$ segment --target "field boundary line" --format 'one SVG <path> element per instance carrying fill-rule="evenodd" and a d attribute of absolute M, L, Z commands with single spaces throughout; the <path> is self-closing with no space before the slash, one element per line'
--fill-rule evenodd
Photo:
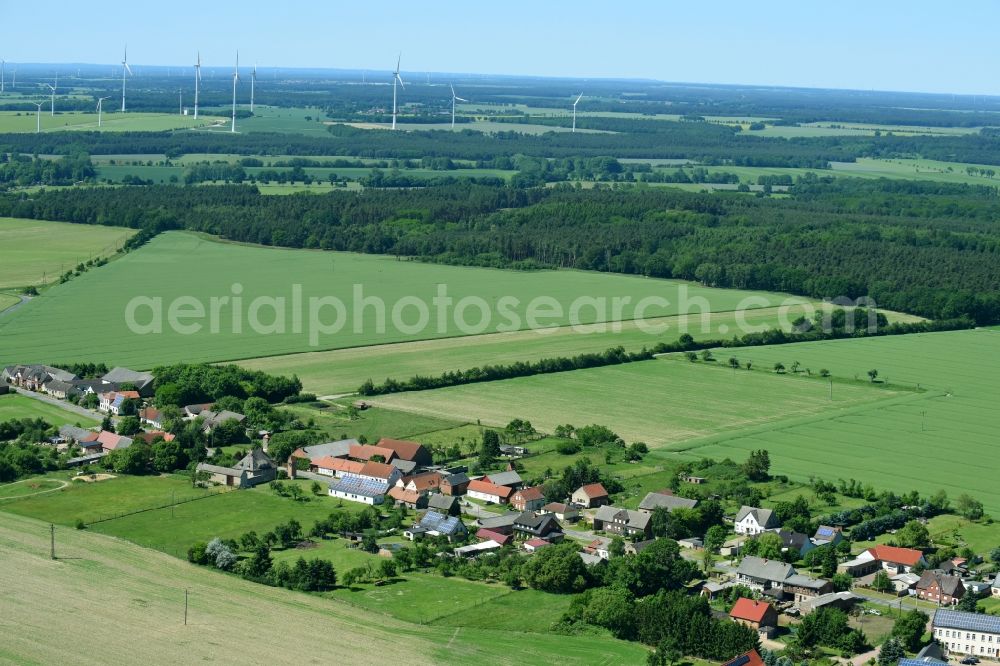
<path fill-rule="evenodd" d="M 173 502 L 168 502 L 164 504 L 121 513 L 99 518 L 85 523 L 88 526 L 111 521 L 133 515 L 167 508 L 223 495 L 232 491 L 224 490 L 210 492 L 204 495 L 183 499 Z"/>
<path fill-rule="evenodd" d="M 4 497 L 0 496 L 0 502 L 11 500 L 17 500 L 25 498 L 32 497 L 43 494 L 61 491 L 70 485 L 70 482 L 57 479 L 53 479 L 63 484 L 58 487 L 39 491 L 25 495 L 21 495 Z M 34 479 L 23 479 L 6 485 L 3 487 L 7 487 L 36 480 Z"/>

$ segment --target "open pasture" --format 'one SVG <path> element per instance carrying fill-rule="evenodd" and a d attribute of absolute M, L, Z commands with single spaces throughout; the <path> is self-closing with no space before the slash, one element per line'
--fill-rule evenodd
<path fill-rule="evenodd" d="M 63 272 L 74 269 L 76 265 L 94 258 L 113 254 L 135 231 L 127 228 L 8 218 L 0 218 L 0 244 L 3 254 L 0 264 L 0 290 L 55 282 Z"/>
<path fill-rule="evenodd" d="M 831 401 L 826 383 L 802 377 L 778 376 L 764 369 L 733 371 L 723 365 L 730 352 L 741 358 L 751 358 L 744 350 L 719 352 L 718 368 L 678 359 L 645 361 L 621 365 L 377 397 L 374 404 L 421 414 L 446 415 L 472 422 L 501 425 L 516 417 L 530 420 L 537 429 L 550 432 L 559 424 L 569 423 L 579 426 L 596 423 L 608 426 L 628 441 L 644 441 L 655 448 L 717 433 L 770 425 L 792 418 L 817 417 L 896 395 L 892 390 L 880 391 L 861 384 L 846 384 L 837 388 Z"/>
<path fill-rule="evenodd" d="M 412 664 L 459 663 L 503 664 L 534 663 L 641 663 L 648 651 L 640 645 L 591 635 L 578 636 L 568 647 L 565 636 L 539 633 L 511 639 L 511 632 L 491 629 L 420 626 L 336 600 L 336 595 L 350 595 L 348 591 L 322 596 L 266 587 L 206 569 L 123 541 L 85 530 L 57 529 L 57 562 L 48 559 L 49 532 L 47 523 L 7 514 L 0 522 L 0 553 L 7 565 L 0 570 L 0 584 L 9 592 L 4 599 L 9 610 L 3 657 L 16 663 L 62 663 L 99 664 L 141 661 L 149 663 L 187 663 L 193 653 L 216 662 L 232 661 L 232 638 L 246 632 L 248 612 L 256 622 L 283 637 L 281 641 L 261 641 L 254 648 L 254 658 L 276 662 L 308 662 L 330 652 L 330 631 L 340 644 L 350 646 L 352 663 L 371 664 L 400 659 Z M 80 617 L 114 616 L 115 623 L 80 623 Z M 189 594 L 188 625 L 183 622 L 186 589 Z M 456 581 L 440 579 L 450 586 Z M 505 642 L 503 651 L 494 647 Z"/>
<path fill-rule="evenodd" d="M 17 394 L 0 395 L 0 421 L 29 418 L 33 419 L 40 418 L 57 427 L 66 423 L 74 424 L 78 423 L 85 427 L 93 426 L 99 421 L 95 418 L 89 418 L 77 413 L 62 409 L 52 404 Z"/>
<path fill-rule="evenodd" d="M 759 307 L 804 301 L 783 295 L 710 288 L 675 281 L 574 271 L 521 272 L 428 264 L 382 256 L 257 247 L 217 242 L 192 233 L 168 232 L 108 265 L 46 291 L 14 313 L 0 319 L 0 334 L 4 339 L 0 363 L 23 362 L 94 361 L 145 369 L 162 363 L 235 360 L 286 353 L 343 348 L 528 328 L 530 321 L 541 327 L 569 324 L 573 303 L 582 297 L 577 318 L 582 323 L 633 319 L 638 304 L 648 297 L 666 298 L 667 306 L 650 301 L 642 315 L 652 318 L 707 306 L 712 311 L 734 310 L 742 304 Z M 199 320 L 172 318 L 184 327 L 171 326 L 170 308 L 203 308 Z M 338 298 L 343 310 L 332 305 L 311 307 L 311 298 Z M 456 304 L 466 297 L 478 297 L 482 306 L 459 309 Z M 531 303 L 538 297 L 548 297 L 550 306 L 551 317 Z M 451 306 L 434 304 L 440 292 L 453 299 Z M 131 301 L 134 324 L 131 328 L 125 317 Z M 74 335 L 65 336 L 65 323 L 73 321 Z M 631 299 L 615 312 L 615 298 Z"/>
<path fill-rule="evenodd" d="M 772 471 L 801 479 L 822 473 L 835 478 L 854 478 L 879 488 L 930 493 L 942 488 L 953 498 L 963 493 L 971 493 L 983 502 L 988 513 L 1000 514 L 1000 493 L 991 474 L 1000 423 L 1000 391 L 996 379 L 1000 366 L 1000 331 L 990 329 L 806 343 L 749 349 L 741 354 L 763 368 L 779 361 L 789 366 L 794 360 L 811 369 L 828 368 L 835 378 L 865 378 L 868 370 L 875 369 L 893 384 L 920 385 L 925 392 L 913 395 L 909 401 L 873 402 L 843 415 L 834 414 L 821 421 L 785 424 L 750 434 L 731 433 L 706 442 L 678 445 L 688 456 L 742 459 L 750 449 L 768 448 L 773 462 Z M 837 383 L 833 393 L 844 392 Z"/>

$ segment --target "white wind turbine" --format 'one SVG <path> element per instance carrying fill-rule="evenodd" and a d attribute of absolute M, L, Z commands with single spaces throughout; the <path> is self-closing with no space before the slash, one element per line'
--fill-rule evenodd
<path fill-rule="evenodd" d="M 578 97 L 573 103 L 573 115 L 572 128 L 572 132 L 575 132 L 576 128 L 576 121 L 577 105 L 583 96 L 582 92 Z"/>
<path fill-rule="evenodd" d="M 51 94 L 51 98 L 50 115 L 54 116 L 54 103 L 58 82 L 58 76 L 56 75 L 55 81 L 55 85 L 51 84 L 46 84 L 46 86 L 50 88 Z"/>
<path fill-rule="evenodd" d="M 455 128 L 456 108 L 456 101 L 468 102 L 468 100 L 458 97 L 455 92 L 453 85 L 450 85 L 452 96 L 451 126 L 452 130 Z"/>
<path fill-rule="evenodd" d="M 401 53 L 397 60 L 397 66 L 393 75 L 393 99 L 392 122 L 392 129 L 395 130 L 397 121 L 397 84 L 405 90 L 405 87 L 399 73 L 400 69 Z"/>
<path fill-rule="evenodd" d="M 194 119 L 198 118 L 199 85 L 201 80 L 201 72 L 200 51 L 198 51 L 197 59 L 195 67 L 195 87 L 194 110 Z"/>
<path fill-rule="evenodd" d="M 257 68 L 255 63 L 252 70 L 251 81 L 250 113 L 252 114 L 254 110 L 255 84 L 257 77 Z"/>
<path fill-rule="evenodd" d="M 122 63 L 122 105 L 121 109 L 122 113 L 126 113 L 126 74 L 132 75 L 132 71 L 127 62 L 127 47 L 126 45 Z"/>
<path fill-rule="evenodd" d="M 5 60 L 0 59 L 0 93 L 3 93 L 5 90 Z"/>
<path fill-rule="evenodd" d="M 33 104 L 35 104 L 37 108 L 36 115 L 36 133 L 40 133 L 40 115 L 41 109 L 45 102 L 37 102 Z"/>
<path fill-rule="evenodd" d="M 236 103 L 237 83 L 239 79 L 238 64 L 238 50 L 236 56 L 236 63 L 233 75 L 233 87 L 232 110 L 232 119 L 231 132 L 236 133 Z"/>
<path fill-rule="evenodd" d="M 98 128 L 102 127 L 102 121 L 103 101 L 111 98 L 108 96 L 104 97 L 98 99 L 97 103 L 98 123 Z"/>

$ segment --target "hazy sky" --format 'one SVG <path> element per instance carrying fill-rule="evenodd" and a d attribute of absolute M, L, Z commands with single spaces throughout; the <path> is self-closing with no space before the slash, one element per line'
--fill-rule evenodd
<path fill-rule="evenodd" d="M 229 66 L 238 47 L 242 62 L 284 67 L 392 68 L 397 51 L 403 51 L 403 72 L 448 72 L 587 77 L 638 77 L 681 82 L 742 83 L 818 87 L 1000 94 L 1000 75 L 992 49 L 1000 19 L 1000 1 L 968 0 L 947 3 L 922 0 L 764 0 L 759 2 L 643 0 L 629 2 L 520 0 L 498 2 L 395 0 L 341 2 L 284 0 L 277 1 L 101 0 L 98 4 L 61 0 L 0 0 L 0 20 L 7 27 L 0 42 L 0 57 L 13 62 L 119 63 L 123 44 L 128 41 L 131 64 L 191 65 L 200 47 L 205 64 Z"/>

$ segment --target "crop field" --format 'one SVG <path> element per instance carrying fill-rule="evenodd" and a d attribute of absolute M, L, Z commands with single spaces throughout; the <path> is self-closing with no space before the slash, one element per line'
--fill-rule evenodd
<path fill-rule="evenodd" d="M 20 298 L 18 296 L 11 294 L 0 293 L 0 312 L 1 312 L 20 302 Z"/>
<path fill-rule="evenodd" d="M 39 400 L 16 394 L 0 395 L 0 421 L 30 418 L 30 419 L 41 418 L 53 425 L 58 426 L 69 423 L 74 424 L 78 423 L 82 426 L 88 426 L 95 425 L 98 421 Z"/>
<path fill-rule="evenodd" d="M 58 112 L 58 100 L 56 116 L 50 115 L 44 106 L 40 117 L 42 132 L 69 130 L 106 131 L 160 131 L 201 127 L 223 121 L 225 119 L 202 116 L 197 121 L 191 116 L 182 116 L 178 114 L 154 113 L 132 113 L 108 112 L 107 106 L 99 129 L 96 112 Z M 36 115 L 34 110 L 28 112 L 0 111 L 0 132 L 25 133 L 36 131 Z"/>
<path fill-rule="evenodd" d="M 46 291 L 14 313 L 0 319 L 0 334 L 4 339 L 0 363 L 22 362 L 97 361 L 143 369 L 169 362 L 219 361 L 528 328 L 532 321 L 537 327 L 567 325 L 576 300 L 580 323 L 633 319 L 638 305 L 648 297 L 666 299 L 667 305 L 653 303 L 641 313 L 647 317 L 668 316 L 680 312 L 721 311 L 805 301 L 784 295 L 711 288 L 674 281 L 574 271 L 521 272 L 427 264 L 381 256 L 256 247 L 216 242 L 195 234 L 170 231 L 108 265 Z M 438 308 L 434 300 L 441 292 L 454 301 Z M 478 297 L 480 306 L 457 306 L 466 297 Z M 72 320 L 75 335 L 66 337 L 63 327 Z M 131 329 L 125 318 L 131 301 L 133 324 Z M 187 314 L 200 308 L 203 314 L 194 321 Z M 629 299 L 615 312 L 615 298 Z"/>
<path fill-rule="evenodd" d="M 920 385 L 924 391 L 904 401 L 873 402 L 843 415 L 832 414 L 815 422 L 776 424 L 774 428 L 744 435 L 736 432 L 696 446 L 687 443 L 676 447 L 695 457 L 744 457 L 749 449 L 765 447 L 772 453 L 773 471 L 802 479 L 825 469 L 836 469 L 833 477 L 854 478 L 878 487 L 902 492 L 917 489 L 929 493 L 942 488 L 952 497 L 969 492 L 982 501 L 988 513 L 1000 514 L 1000 492 L 990 474 L 980 473 L 980 464 L 988 466 L 996 455 L 997 433 L 1000 429 L 1000 389 L 995 379 L 1000 368 L 1000 333 L 995 329 L 978 330 L 820 342 L 751 349 L 742 354 L 764 368 L 778 361 L 787 364 L 798 360 L 804 367 L 827 368 L 836 378 L 864 377 L 869 369 L 878 369 L 879 376 L 895 384 Z M 957 450 L 969 464 L 955 464 Z"/>
<path fill-rule="evenodd" d="M 9 514 L 0 519 L 0 554 L 7 565 L 0 570 L 0 585 L 7 590 L 5 640 L 0 656 L 15 663 L 62 663 L 99 664 L 143 661 L 149 663 L 188 662 L 194 649 L 203 658 L 223 662 L 232 660 L 232 638 L 246 631 L 247 612 L 252 612 L 254 621 L 283 637 L 280 641 L 259 641 L 254 648 L 254 658 L 275 662 L 308 662 L 331 651 L 329 635 L 336 635 L 338 644 L 351 646 L 352 663 L 371 664 L 400 659 L 415 664 L 471 662 L 486 664 L 547 663 L 641 663 L 647 651 L 640 645 L 587 635 L 575 637 L 570 646 L 563 636 L 541 633 L 512 639 L 511 632 L 489 629 L 418 626 L 326 597 L 266 587 L 217 573 L 129 543 L 90 532 L 67 529 L 57 530 L 57 561 L 48 559 L 48 524 Z M 80 623 L 79 617 L 115 617 L 115 622 Z M 189 595 L 188 624 L 184 624 L 185 589 Z"/>
<path fill-rule="evenodd" d="M 304 390 L 321 395 L 354 392 L 367 378 L 379 383 L 386 378 L 407 379 L 415 375 L 434 375 L 450 370 L 603 351 L 618 344 L 630 351 L 637 351 L 661 341 L 674 341 L 685 331 L 697 339 L 727 337 L 740 328 L 736 312 L 714 312 L 708 317 L 704 326 L 700 316 L 681 315 L 650 320 L 648 324 L 665 327 L 660 334 L 643 331 L 632 321 L 621 322 L 616 332 L 611 325 L 588 332 L 581 332 L 569 326 L 546 330 L 544 334 L 537 331 L 522 331 L 394 344 L 251 359 L 238 363 L 244 367 L 280 374 L 296 374 L 303 382 Z M 805 306 L 791 306 L 784 317 L 776 307 L 743 312 L 741 321 L 749 325 L 790 329 L 790 322 L 805 310 Z"/>
<path fill-rule="evenodd" d="M 156 183 L 163 183 L 183 181 L 186 169 L 182 166 L 152 165 L 105 164 L 96 167 L 98 179 L 120 182 L 127 177 L 136 177 Z M 400 169 L 403 174 L 414 179 L 427 180 L 448 177 L 458 179 L 491 177 L 509 179 L 517 171 L 497 169 L 460 169 L 447 171 L 419 168 Z M 372 168 L 352 167 L 333 168 L 321 167 L 305 167 L 303 172 L 316 181 L 328 183 L 331 176 L 355 181 L 371 174 Z M 248 175 L 255 175 L 278 167 L 249 167 L 244 169 Z M 298 189 L 311 189 L 299 183 Z M 330 191 L 329 187 L 324 191 Z"/>
<path fill-rule="evenodd" d="M 532 135 L 538 135 L 550 132 L 570 132 L 572 128 L 537 124 L 532 124 L 529 119 L 522 123 L 499 122 L 487 120 L 475 120 L 471 122 L 457 123 L 453 130 L 449 121 L 443 121 L 439 123 L 407 123 L 404 115 L 397 121 L 397 129 L 411 131 L 428 131 L 433 130 L 454 131 L 470 130 L 487 133 L 514 132 Z M 346 124 L 361 129 L 369 129 L 390 130 L 391 123 L 361 122 L 351 122 Z M 608 131 L 577 128 L 578 133 L 596 133 L 610 134 L 614 132 Z"/>
<path fill-rule="evenodd" d="M 372 400 L 377 405 L 423 414 L 447 415 L 474 423 L 478 418 L 488 424 L 504 424 L 514 417 L 529 419 L 538 430 L 551 432 L 557 424 L 569 423 L 578 426 L 594 423 L 605 424 L 628 441 L 644 441 L 655 448 L 691 439 L 751 427 L 768 427 L 782 420 L 829 414 L 897 395 L 891 390 L 880 391 L 859 383 L 845 384 L 837 388 L 831 401 L 826 383 L 795 376 L 777 376 L 760 365 L 754 371 L 738 371 L 679 360 L 654 360 L 628 364 L 439 389 L 382 396 Z M 742 349 L 734 355 L 750 358 Z"/>
<path fill-rule="evenodd" d="M 330 439 L 342 439 L 341 435 L 352 437 L 364 436 L 373 441 L 381 437 L 387 437 L 401 439 L 411 439 L 423 434 L 451 429 L 459 424 L 455 421 L 437 417 L 416 415 L 392 410 L 380 409 L 362 411 L 352 420 L 341 406 L 322 403 L 318 405 L 291 405 L 284 407 L 295 414 L 305 422 L 312 420 L 316 429 L 325 433 Z"/>
<path fill-rule="evenodd" d="M 57 281 L 61 273 L 74 268 L 77 264 L 93 258 L 112 254 L 136 231 L 126 228 L 7 218 L 0 218 L 0 246 L 3 250 L 3 256 L 0 262 L 0 290 Z"/>
<path fill-rule="evenodd" d="M 888 125 L 841 122 L 817 122 L 806 123 L 796 126 L 768 125 L 764 130 L 753 130 L 748 133 L 757 136 L 790 138 L 834 136 L 874 136 L 876 132 L 907 136 L 951 136 L 977 133 L 982 128 L 976 127 L 927 127 L 903 125 Z"/>

